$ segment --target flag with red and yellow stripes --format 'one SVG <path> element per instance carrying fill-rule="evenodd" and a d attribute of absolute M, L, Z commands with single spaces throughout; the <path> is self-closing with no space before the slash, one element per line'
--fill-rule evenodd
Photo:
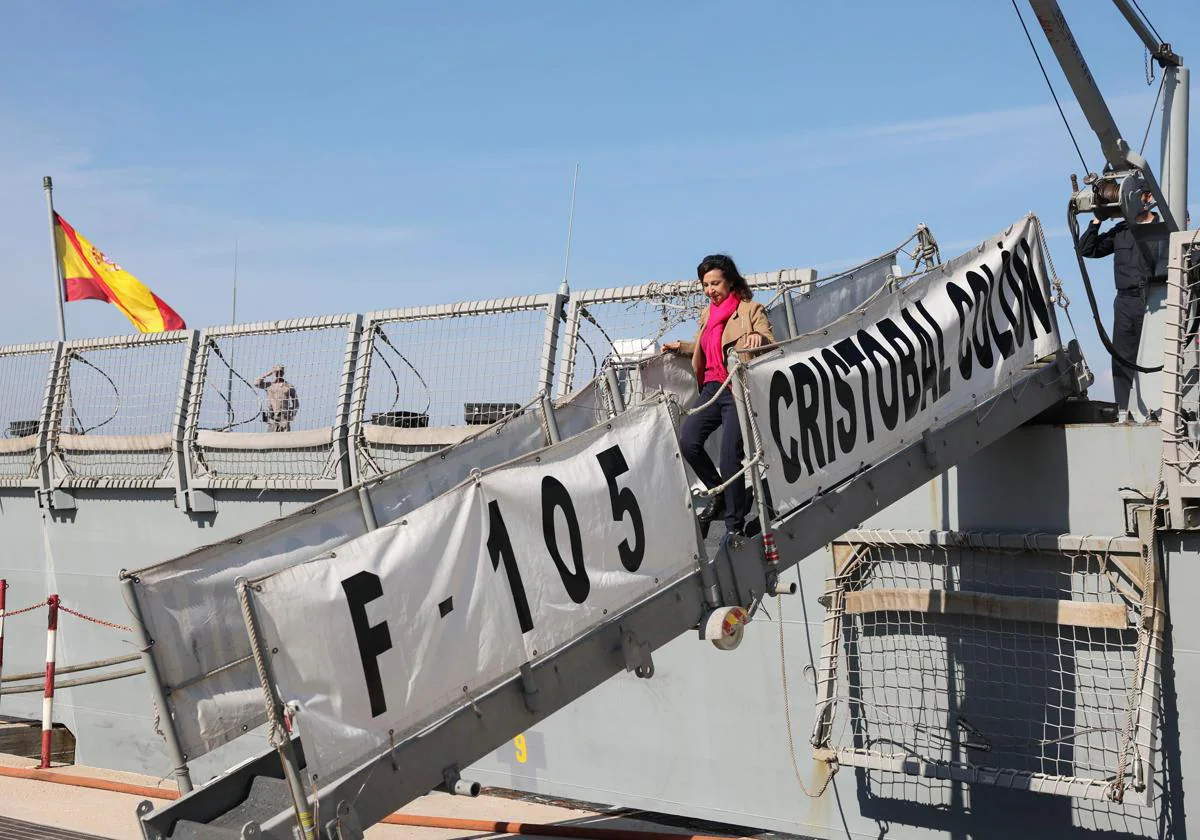
<path fill-rule="evenodd" d="M 56 213 L 55 218 L 55 242 L 64 285 L 64 300 L 69 301 L 92 299 L 113 303 L 141 333 L 186 329 L 185 322 L 173 309 L 155 295 L 135 277 L 101 252 Z"/>

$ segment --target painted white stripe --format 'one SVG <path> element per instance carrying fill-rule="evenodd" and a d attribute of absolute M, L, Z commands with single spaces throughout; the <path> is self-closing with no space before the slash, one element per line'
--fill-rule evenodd
<path fill-rule="evenodd" d="M 52 697 L 43 697 L 42 725 L 42 731 L 48 731 L 52 729 Z"/>
<path fill-rule="evenodd" d="M 48 630 L 47 637 L 47 643 L 46 662 L 51 663 L 55 662 L 56 639 L 57 630 Z"/>

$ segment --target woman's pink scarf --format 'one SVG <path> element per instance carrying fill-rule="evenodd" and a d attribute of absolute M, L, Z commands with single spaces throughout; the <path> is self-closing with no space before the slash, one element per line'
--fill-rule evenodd
<path fill-rule="evenodd" d="M 705 361 L 705 368 L 702 385 L 713 381 L 722 382 L 728 377 L 722 346 L 722 334 L 728 321 L 737 310 L 740 300 L 736 295 L 730 294 L 719 304 L 710 304 L 708 318 L 700 342 Z"/>

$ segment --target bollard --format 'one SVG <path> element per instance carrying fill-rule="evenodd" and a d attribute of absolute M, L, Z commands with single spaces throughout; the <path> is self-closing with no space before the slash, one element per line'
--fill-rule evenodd
<path fill-rule="evenodd" d="M 51 594 L 47 600 L 48 610 L 48 623 L 45 686 L 43 706 L 41 754 L 40 770 L 51 767 L 52 725 L 52 714 L 55 674 L 55 659 L 59 598 L 58 594 Z"/>

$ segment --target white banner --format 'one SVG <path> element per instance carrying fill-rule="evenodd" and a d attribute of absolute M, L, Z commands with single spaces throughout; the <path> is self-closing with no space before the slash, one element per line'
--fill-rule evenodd
<path fill-rule="evenodd" d="M 135 591 L 149 635 L 155 639 L 154 653 L 164 685 L 169 686 L 168 705 L 184 753 L 192 760 L 262 724 L 265 718 L 257 674 L 249 658 L 250 649 L 234 587 L 236 577 L 256 578 L 320 557 L 367 533 L 357 492 L 351 488 L 281 519 L 137 572 L 138 584 Z M 540 413 L 535 409 L 374 482 L 369 493 L 378 523 L 384 525 L 405 517 L 409 512 L 459 485 L 474 469 L 499 465 L 546 446 Z M 557 404 L 555 413 L 564 439 L 591 427 L 606 417 L 596 379 Z"/>
<path fill-rule="evenodd" d="M 287 569 L 259 581 L 253 596 L 264 638 L 283 700 L 299 704 L 298 722 L 310 768 L 323 778 L 375 753 L 388 743 L 452 711 L 517 672 L 522 664 L 558 649 L 695 567 L 696 524 L 688 503 L 690 495 L 669 410 L 662 401 L 632 408 L 617 418 L 554 447 L 480 474 L 476 479 L 407 514 L 402 520 L 341 546 L 334 556 Z"/>
<path fill-rule="evenodd" d="M 750 401 L 755 410 L 766 450 L 767 475 L 776 510 L 784 514 L 914 441 L 927 430 L 1007 389 L 1025 366 L 1056 351 L 1060 345 L 1035 218 L 1029 215 L 1000 235 L 894 293 L 877 299 L 853 317 L 843 318 L 822 335 L 791 343 L 755 361 L 749 368 Z"/>

